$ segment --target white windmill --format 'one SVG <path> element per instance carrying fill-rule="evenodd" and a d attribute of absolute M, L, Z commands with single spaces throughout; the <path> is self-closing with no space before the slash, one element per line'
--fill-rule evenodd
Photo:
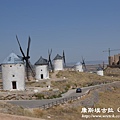
<path fill-rule="evenodd" d="M 63 52 L 63 56 L 60 56 L 58 53 L 56 56 L 53 60 L 53 64 L 54 70 L 55 71 L 63 70 L 64 68 L 65 65 L 66 67 L 65 57 L 64 50 Z"/>
<path fill-rule="evenodd" d="M 97 75 L 104 76 L 104 63 L 103 61 L 103 65 L 102 67 L 99 63 L 99 67 L 97 69 Z"/>
<path fill-rule="evenodd" d="M 36 80 L 49 79 L 49 73 L 48 60 L 41 57 L 39 59 L 35 64 L 35 69 L 36 77 L 35 75 Z"/>
<path fill-rule="evenodd" d="M 75 71 L 82 72 L 83 72 L 83 67 L 81 63 L 79 62 L 75 64 Z"/>
<path fill-rule="evenodd" d="M 23 90 L 21 91 L 25 90 L 25 66 L 23 60 L 18 57 L 15 53 L 12 53 L 3 61 L 2 66 L 2 76 L 3 86 L 3 90 L 11 90 L 9 91 L 16 90 Z"/>
<path fill-rule="evenodd" d="M 99 68 L 97 70 L 97 75 L 104 76 L 103 69 Z"/>

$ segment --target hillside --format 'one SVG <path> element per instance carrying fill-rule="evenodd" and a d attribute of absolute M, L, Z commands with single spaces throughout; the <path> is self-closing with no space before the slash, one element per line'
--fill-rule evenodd
<path fill-rule="evenodd" d="M 49 109 L 43 110 L 39 109 L 35 109 L 29 110 L 31 109 L 25 109 L 21 107 L 9 104 L 8 104 L 5 102 L 0 102 L 0 111 L 1 113 L 10 114 L 16 115 L 33 117 L 32 119 L 37 117 L 40 118 L 47 120 L 83 120 L 83 118 L 81 116 L 81 111 L 83 107 L 87 107 L 98 108 L 98 107 L 103 108 L 105 107 L 110 108 L 117 109 L 117 108 L 120 103 L 119 98 L 120 100 L 120 93 L 119 95 L 120 88 L 120 84 L 119 69 L 112 69 L 108 68 L 105 72 L 105 76 L 99 76 L 94 73 L 83 73 L 72 71 L 61 71 L 53 75 L 55 77 L 54 78 L 49 80 L 49 82 L 51 85 L 51 89 L 59 89 L 60 94 L 62 92 L 68 91 L 67 90 L 79 87 L 89 86 L 99 84 L 103 84 L 110 83 L 114 81 L 118 81 L 118 82 L 95 89 L 94 89 L 86 96 L 82 97 L 82 98 L 75 101 L 66 102 L 66 104 L 62 104 Z M 47 86 L 48 85 L 48 81 L 45 81 L 41 82 L 37 82 L 39 83 L 33 82 L 27 83 L 27 86 L 30 87 L 30 86 L 35 87 L 41 87 L 43 88 Z M 0 114 L 0 118 L 5 118 L 5 120 L 7 120 L 5 116 L 2 114 Z M 94 120 L 94 118 L 89 118 L 90 120 Z M 53 90 L 51 90 L 47 92 L 51 92 Z M 27 120 L 26 118 L 22 120 Z M 116 111 L 115 114 L 118 114 Z M 29 120 L 31 118 L 27 119 Z M 117 119 L 112 119 L 115 120 Z"/>

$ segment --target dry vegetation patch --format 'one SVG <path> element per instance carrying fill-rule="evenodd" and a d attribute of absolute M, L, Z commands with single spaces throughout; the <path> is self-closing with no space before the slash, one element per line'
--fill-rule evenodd
<path fill-rule="evenodd" d="M 109 108 L 107 107 L 111 108 L 116 109 L 120 106 L 120 88 L 110 88 L 113 90 L 109 91 L 104 91 L 103 93 L 103 91 L 99 93 L 99 97 L 100 97 L 99 103 L 98 103 L 94 106 L 99 107 L 100 107 L 100 108 L 104 106 L 104 107 Z"/>
<path fill-rule="evenodd" d="M 83 120 L 81 111 L 83 107 L 90 108 L 113 108 L 115 110 L 119 107 L 120 103 L 120 93 L 119 95 L 120 87 L 119 89 L 120 83 L 114 83 L 116 84 L 107 85 L 100 88 L 92 91 L 86 96 L 85 96 L 78 100 L 69 102 L 65 104 L 63 104 L 59 106 L 54 107 L 47 110 L 43 113 L 42 114 L 42 118 L 48 119 L 51 120 Z M 108 118 L 89 118 L 89 120 L 108 120 Z M 114 114 L 119 114 L 116 110 Z M 117 119 L 112 119 L 115 120 L 119 120 Z M 94 113 L 94 114 L 98 115 L 95 113 Z M 99 114 L 102 115 L 102 113 Z"/>
<path fill-rule="evenodd" d="M 107 76 L 120 77 L 120 68 L 112 68 L 108 67 L 104 72 L 105 75 Z"/>
<path fill-rule="evenodd" d="M 120 78 L 116 77 L 106 76 L 100 76 L 96 74 L 92 73 L 87 73 L 72 71 L 60 71 L 56 76 L 62 79 L 63 77 L 67 78 L 67 80 L 63 80 L 63 82 L 53 81 L 51 82 L 54 88 L 55 87 L 61 89 L 63 89 L 67 87 L 68 88 L 72 88 L 81 87 L 95 85 L 103 83 L 106 83 L 116 81 L 120 81 Z"/>
<path fill-rule="evenodd" d="M 71 108 L 67 105 L 59 105 L 61 106 L 57 106 L 49 109 L 43 112 L 40 111 L 40 114 L 42 114 L 42 118 L 52 120 L 75 120 L 73 119 L 78 120 L 80 120 L 81 107 L 77 108 Z M 37 111 L 38 113 L 39 116 L 39 112 L 38 111 L 40 110 Z M 36 111 L 35 112 L 36 114 Z"/>

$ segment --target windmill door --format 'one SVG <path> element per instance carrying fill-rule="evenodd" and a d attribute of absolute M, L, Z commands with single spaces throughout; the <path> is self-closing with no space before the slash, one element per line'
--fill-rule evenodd
<path fill-rule="evenodd" d="M 12 89 L 17 89 L 16 82 L 17 81 L 12 81 Z"/>
<path fill-rule="evenodd" d="M 43 79 L 43 74 L 41 74 L 41 79 Z"/>

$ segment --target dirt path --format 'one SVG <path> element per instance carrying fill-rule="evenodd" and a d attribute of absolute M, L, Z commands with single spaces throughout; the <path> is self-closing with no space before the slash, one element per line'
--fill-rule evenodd
<path fill-rule="evenodd" d="M 44 119 L 36 118 L 26 117 L 22 116 L 12 115 L 0 113 L 0 120 L 46 120 Z"/>

